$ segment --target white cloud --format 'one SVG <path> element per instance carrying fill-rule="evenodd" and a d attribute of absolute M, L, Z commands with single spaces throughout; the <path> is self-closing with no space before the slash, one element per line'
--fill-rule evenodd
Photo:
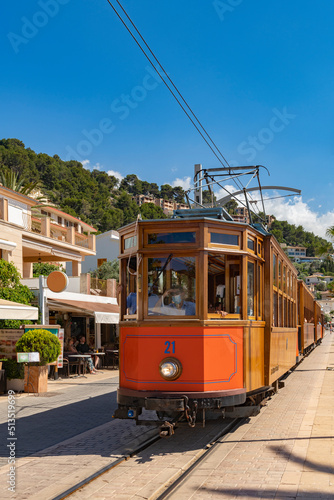
<path fill-rule="evenodd" d="M 96 170 L 101 170 L 102 168 L 100 164 L 98 163 L 94 164 L 96 165 L 91 165 L 90 162 L 90 160 L 86 159 L 81 162 L 84 168 L 91 171 Z"/>
<path fill-rule="evenodd" d="M 218 190 L 214 189 L 214 193 L 216 197 L 217 200 L 219 200 L 229 195 L 229 193 L 233 193 L 238 190 L 237 189 L 235 186 L 231 185 L 225 185 L 225 188 L 227 189 L 219 188 Z M 206 189 L 204 186 L 203 189 Z"/>
<path fill-rule="evenodd" d="M 180 186 L 186 191 L 192 187 L 192 181 L 191 177 L 184 177 L 183 179 L 177 178 L 172 182 L 172 187 Z"/>
<path fill-rule="evenodd" d="M 302 197 L 293 197 L 291 200 L 287 201 L 283 199 L 269 200 L 265 201 L 266 214 L 274 215 L 278 220 L 285 220 L 289 223 L 297 226 L 300 225 L 306 230 L 326 239 L 326 231 L 329 227 L 334 225 L 334 212 L 328 212 L 324 214 L 320 214 L 311 210 L 307 203 L 303 202 Z"/>
<path fill-rule="evenodd" d="M 112 170 L 108 170 L 107 173 L 109 176 L 113 176 L 121 182 L 124 177 L 120 172 Z"/>

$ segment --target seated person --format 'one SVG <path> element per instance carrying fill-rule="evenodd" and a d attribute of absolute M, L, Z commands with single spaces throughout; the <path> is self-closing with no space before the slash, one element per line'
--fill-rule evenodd
<path fill-rule="evenodd" d="M 80 353 L 84 354 L 88 352 L 90 347 L 86 344 L 86 340 L 84 336 L 82 336 L 79 343 L 76 348 L 74 347 L 73 343 L 73 339 L 69 340 L 67 348 L 70 352 L 80 354 Z M 90 356 L 87 358 L 85 358 L 88 366 L 89 371 L 92 375 L 97 373 L 93 363 L 92 357 Z"/>
<path fill-rule="evenodd" d="M 225 317 L 229 313 L 223 310 L 222 309 L 222 304 L 219 302 L 218 301 L 215 305 L 215 312 L 219 314 L 221 317 Z"/>
<path fill-rule="evenodd" d="M 79 344 L 76 347 L 77 351 L 84 354 L 90 351 L 90 349 L 87 343 L 86 344 L 86 340 L 85 336 L 81 336 L 79 340 Z"/>
<path fill-rule="evenodd" d="M 226 311 L 222 310 L 222 306 L 221 302 L 216 302 L 214 306 L 211 304 L 209 304 L 208 309 L 208 313 L 214 313 L 218 314 L 222 317 L 224 317 L 229 314 Z M 213 319 L 215 319 L 214 317 Z"/>
<path fill-rule="evenodd" d="M 196 315 L 196 304 L 190 300 L 186 300 L 186 292 L 184 289 L 177 287 L 165 291 L 157 305 L 160 305 L 162 314 L 164 314 L 164 309 L 170 308 L 170 311 L 174 310 L 172 315 L 181 315 L 192 316 Z M 167 296 L 170 301 L 168 305 L 165 305 L 164 301 Z"/>

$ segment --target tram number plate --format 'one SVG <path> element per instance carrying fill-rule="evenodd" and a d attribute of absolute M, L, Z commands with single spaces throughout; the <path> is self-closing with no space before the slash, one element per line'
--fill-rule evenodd
<path fill-rule="evenodd" d="M 164 353 L 167 354 L 175 354 L 175 341 L 169 342 L 171 341 L 166 341 L 164 345 L 166 346 Z"/>

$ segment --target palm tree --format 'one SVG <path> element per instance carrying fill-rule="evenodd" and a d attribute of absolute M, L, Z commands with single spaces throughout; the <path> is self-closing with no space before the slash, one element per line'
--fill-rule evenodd
<path fill-rule="evenodd" d="M 0 171 L 0 182 L 2 186 L 24 195 L 29 196 L 32 192 L 40 187 L 40 182 L 38 181 L 32 182 L 28 182 L 24 177 L 20 178 L 15 172 L 9 169 Z M 45 200 L 44 196 L 40 196 L 36 198 L 41 201 Z"/>
<path fill-rule="evenodd" d="M 333 240 L 334 238 L 334 226 L 330 226 L 326 231 L 326 236 Z"/>

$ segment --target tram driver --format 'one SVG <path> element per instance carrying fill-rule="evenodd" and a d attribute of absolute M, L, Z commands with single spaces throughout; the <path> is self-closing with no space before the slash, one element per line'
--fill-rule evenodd
<path fill-rule="evenodd" d="M 156 303 L 155 310 L 160 309 L 160 313 L 164 315 L 181 315 L 192 316 L 196 315 L 196 304 L 190 300 L 186 300 L 186 294 L 185 290 L 179 287 L 174 287 L 170 289 L 165 291 L 158 302 Z"/>

